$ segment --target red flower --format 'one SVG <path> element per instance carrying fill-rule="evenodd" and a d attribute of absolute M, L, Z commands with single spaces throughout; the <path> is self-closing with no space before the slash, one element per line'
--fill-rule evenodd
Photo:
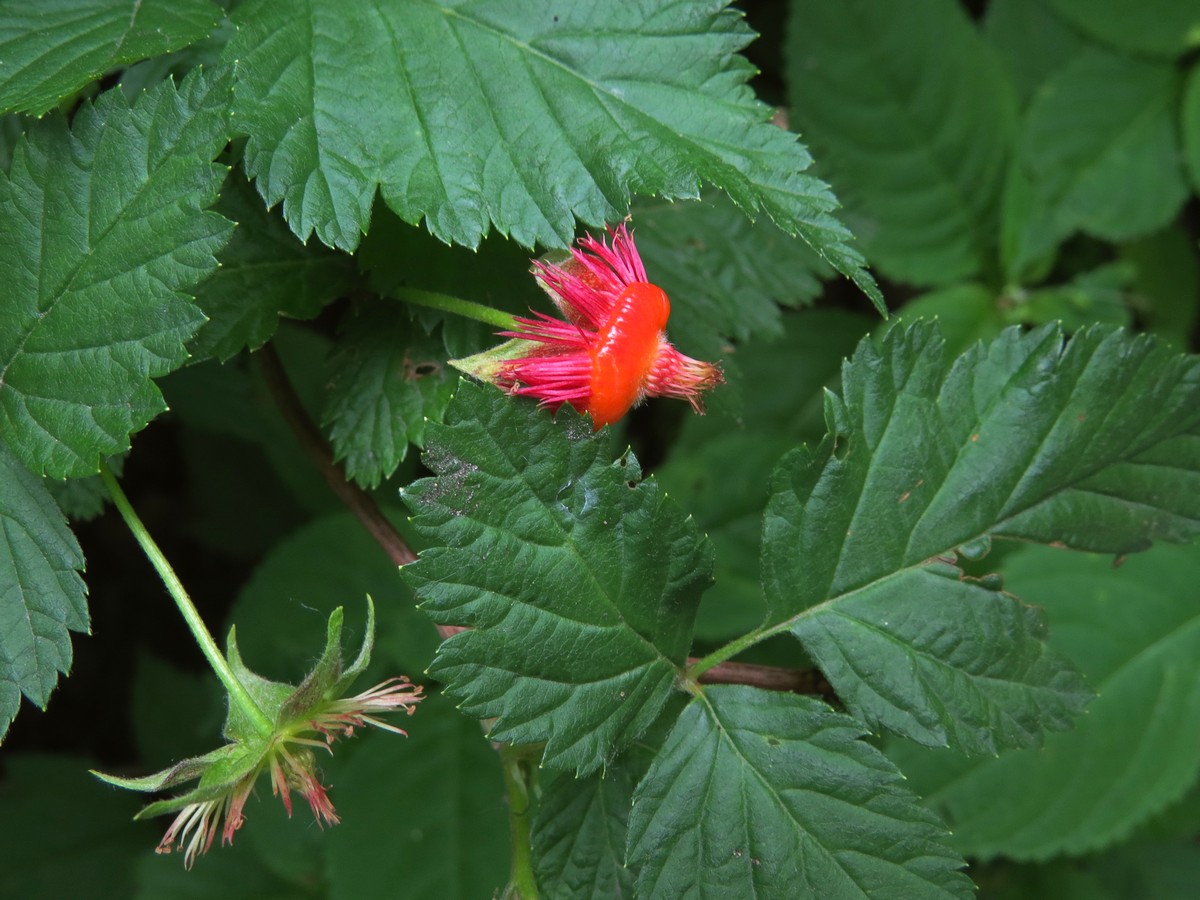
<path fill-rule="evenodd" d="M 611 233 L 611 246 L 587 236 L 580 239 L 569 260 L 560 266 L 535 260 L 533 270 L 567 322 L 534 312 L 535 318 L 517 318 L 519 329 L 502 335 L 543 345 L 522 356 L 504 361 L 496 381 L 511 394 L 536 397 L 553 409 L 565 402 L 591 415 L 596 430 L 616 421 L 644 397 L 665 396 L 688 400 L 697 412 L 703 412 L 700 395 L 724 381 L 719 366 L 687 357 L 673 347 L 664 333 L 671 307 L 664 291 L 648 282 L 641 258 L 624 223 Z"/>

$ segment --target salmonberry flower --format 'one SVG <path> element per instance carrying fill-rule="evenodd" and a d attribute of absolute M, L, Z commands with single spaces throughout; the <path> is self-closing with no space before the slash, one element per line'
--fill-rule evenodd
<path fill-rule="evenodd" d="M 342 609 L 335 610 L 329 621 L 325 651 L 308 676 L 297 687 L 268 681 L 244 667 L 232 631 L 227 648 L 231 669 L 255 701 L 267 725 L 257 729 L 232 702 L 224 733 L 230 742 L 205 755 L 183 761 L 155 775 L 132 779 L 94 773 L 111 785 L 139 791 L 163 791 L 199 778 L 197 786 L 184 794 L 150 804 L 136 816 L 142 818 L 173 812 L 177 815 L 156 848 L 160 854 L 182 849 L 186 868 L 211 847 L 219 832 L 222 844 L 229 844 L 244 821 L 243 809 L 260 775 L 268 771 L 273 794 L 281 799 L 290 817 L 293 790 L 303 796 L 319 826 L 338 824 L 339 818 L 317 771 L 315 749 L 331 753 L 334 741 L 368 724 L 406 736 L 406 732 L 378 717 L 399 710 L 411 715 L 423 697 L 423 689 L 403 677 L 391 678 L 353 697 L 340 696 L 369 663 L 374 631 L 373 605 L 369 604 L 367 631 L 355 662 L 344 668 L 341 652 Z"/>
<path fill-rule="evenodd" d="M 665 331 L 671 307 L 665 291 L 650 283 L 630 232 L 623 224 L 611 232 L 611 245 L 586 235 L 563 264 L 534 261 L 534 273 L 567 321 L 534 312 L 535 318 L 517 318 L 518 327 L 501 335 L 522 341 L 520 353 L 504 360 L 495 371 L 494 381 L 512 394 L 537 398 L 553 409 L 566 402 L 591 416 L 596 429 L 619 420 L 631 407 L 646 397 L 664 396 L 687 400 L 697 412 L 703 412 L 700 395 L 724 381 L 719 366 L 682 355 L 668 340 Z"/>

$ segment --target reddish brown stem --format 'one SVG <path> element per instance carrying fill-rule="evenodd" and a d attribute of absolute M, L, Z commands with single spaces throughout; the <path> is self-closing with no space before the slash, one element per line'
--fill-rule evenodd
<path fill-rule="evenodd" d="M 725 661 L 707 670 L 699 678 L 700 683 L 715 684 L 744 684 L 771 690 L 818 695 L 832 701 L 836 696 L 831 686 L 819 671 L 814 669 L 785 669 L 771 666 Z M 696 658 L 689 658 L 689 664 L 697 662 Z"/>
<path fill-rule="evenodd" d="M 274 348 L 268 343 L 257 354 L 266 384 L 286 422 L 335 495 L 351 510 L 395 565 L 401 566 L 416 561 L 416 555 L 367 493 L 346 479 L 344 471 L 334 460 L 331 449 L 303 406 Z M 698 680 L 711 684 L 732 683 L 753 685 L 764 689 L 821 695 L 831 699 L 834 695 L 828 683 L 816 670 L 797 670 L 734 662 L 723 662 L 706 671 Z M 468 629 L 458 626 L 438 625 L 438 632 L 443 640 Z"/>

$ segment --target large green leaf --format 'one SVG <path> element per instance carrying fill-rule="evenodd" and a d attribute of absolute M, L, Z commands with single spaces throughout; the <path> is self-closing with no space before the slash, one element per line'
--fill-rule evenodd
<path fill-rule="evenodd" d="M 1144 549 L 1155 539 L 1185 540 L 1200 529 L 1200 358 L 1179 356 L 1150 339 L 1099 326 L 1077 333 L 1067 344 L 1052 325 L 1025 333 L 1012 329 L 950 361 L 934 325 L 893 328 L 878 348 L 865 341 L 843 369 L 843 399 L 828 393 L 826 417 L 830 434 L 817 449 L 799 448 L 780 462 L 764 524 L 763 575 L 769 610 L 767 631 L 793 630 L 855 714 L 928 744 L 952 743 L 969 752 L 992 752 L 997 746 L 1036 744 L 1043 728 L 1062 729 L 1087 696 L 1077 678 L 1042 644 L 1039 615 L 984 584 L 959 580 L 947 564 L 957 548 L 972 556 L 985 552 L 991 535 L 1119 554 Z"/>
<path fill-rule="evenodd" d="M 345 323 L 330 362 L 329 388 L 322 417 L 335 453 L 335 461 L 343 461 L 347 477 L 372 488 L 391 475 L 407 454 L 409 444 L 423 445 L 426 422 L 440 420 L 459 378 L 448 364 L 441 337 L 427 334 L 397 302 L 382 302 L 360 309 Z"/>
<path fill-rule="evenodd" d="M 768 123 L 769 109 L 756 101 L 744 83 L 754 70 L 737 52 L 753 37 L 739 14 L 712 0 L 689 0 L 655 10 L 638 4 L 569 4 L 552 12 L 537 0 L 342 4 L 333 0 L 261 0 L 244 4 L 233 15 L 240 29 L 226 56 L 239 62 L 234 114 L 248 135 L 246 166 L 270 205 L 283 201 L 285 216 L 297 234 L 350 250 L 359 244 L 376 190 L 406 222 L 425 220 L 430 232 L 446 241 L 476 246 L 492 225 L 523 244 L 566 245 L 574 235 L 576 218 L 594 226 L 624 215 L 632 192 L 675 198 L 696 197 L 703 181 L 725 191 L 749 214 L 765 211 L 783 230 L 800 236 L 883 305 L 844 227 L 830 215 L 836 204 L 825 183 L 803 173 L 811 159 L 796 137 Z"/>
<path fill-rule="evenodd" d="M 1190 0 L 1142 0 L 1136 4 L 1123 0 L 1048 0 L 1051 6 L 1080 31 L 1118 48 L 1151 55 L 1175 57 L 1200 44 L 1200 8 Z"/>
<path fill-rule="evenodd" d="M 1049 737 L 1042 750 L 1013 752 L 991 759 L 962 761 L 945 752 L 901 748 L 896 758 L 928 803 L 949 819 L 958 849 L 971 856 L 1045 860 L 1056 855 L 1088 853 L 1126 837 L 1134 828 L 1184 794 L 1200 773 L 1200 603 L 1200 547 L 1162 547 L 1130 560 L 1115 572 L 1107 560 L 1043 548 L 1026 548 L 1005 560 L 1004 573 L 1009 586 L 1045 609 L 1052 626 L 1051 644 L 1077 662 L 1099 694 L 1074 730 Z"/>
<path fill-rule="evenodd" d="M 628 453 L 614 461 L 611 428 L 594 435 L 588 422 L 564 406 L 555 419 L 526 401 L 513 401 L 491 387 L 462 382 L 444 425 L 429 425 L 424 460 L 437 476 L 414 483 L 403 495 L 417 514 L 414 525 L 436 545 L 402 571 L 435 622 L 472 628 L 443 642 L 430 672 L 445 681 L 470 715 L 498 718 L 491 736 L 517 743 L 546 742 L 545 763 L 584 774 L 596 769 L 653 723 L 670 694 L 690 644 L 692 623 L 701 592 L 711 581 L 712 547 L 653 480 L 643 480 L 636 460 Z"/>
<path fill-rule="evenodd" d="M 0 443 L 0 570 L 0 740 L 4 737 L 19 708 L 22 694 L 44 710 L 60 673 L 68 673 L 73 656 L 69 631 L 88 631 L 86 589 L 80 574 L 84 566 L 84 557 L 60 510 L 40 479 L 29 473 Z"/>
<path fill-rule="evenodd" d="M 1030 105 L 1020 143 L 1020 160 L 1056 236 L 1064 237 L 1078 229 L 1104 240 L 1117 241 L 1141 237 L 1167 225 L 1184 202 L 1187 193 L 1176 134 L 1175 110 L 1179 94 L 1178 74 L 1173 66 L 1092 49 L 1078 55 L 1043 84 Z"/>
<path fill-rule="evenodd" d="M 165 407 L 151 378 L 168 372 L 186 360 L 184 344 L 204 318 L 184 293 L 217 265 L 214 256 L 233 226 L 217 213 L 203 211 L 215 201 L 226 170 L 210 162 L 227 141 L 228 79 L 207 73 L 190 77 L 177 88 L 165 82 L 130 107 L 119 90 L 111 90 L 76 113 L 69 132 L 64 118 L 56 115 L 36 124 L 16 147 L 9 176 L 0 176 L 0 220 L 8 220 L 7 238 L 0 242 L 0 275 L 7 292 L 0 310 L 0 434 L 27 467 L 58 477 L 96 473 L 100 458 L 128 449 L 130 436 Z"/>
<path fill-rule="evenodd" d="M 209 0 L 39 0 L 34 5 L 23 0 L 0 0 L 0 112 L 18 111 L 41 115 L 113 67 L 181 48 L 208 35 L 221 18 L 221 8 Z"/>
<path fill-rule="evenodd" d="M 1089 43 L 1050 9 L 1046 0 L 1005 0 L 988 4 L 983 25 L 984 34 L 1007 65 L 1008 71 L 1023 106 L 1028 102 L 1042 83 Z"/>
<path fill-rule="evenodd" d="M 279 217 L 267 211 L 251 186 L 236 170 L 227 177 L 215 210 L 238 224 L 229 242 L 218 255 L 219 268 L 194 288 L 196 303 L 208 318 L 187 348 L 197 358 L 215 357 L 224 362 L 245 348 L 256 350 L 274 335 L 281 316 L 303 320 L 314 317 L 327 303 L 349 291 L 358 281 L 352 258 L 315 244 L 302 245 Z"/>
<path fill-rule="evenodd" d="M 644 898 L 740 897 L 837 900 L 876 895 L 910 899 L 973 897 L 971 881 L 959 870 L 964 863 L 947 847 L 947 833 L 902 785 L 903 777 L 880 752 L 859 740 L 864 734 L 861 724 L 812 698 L 732 686 L 710 688 L 686 709 L 635 794 L 628 839 L 629 865 L 639 867 L 638 896 Z"/>
<path fill-rule="evenodd" d="M 943 284 L 980 273 L 998 237 L 995 216 L 1016 119 L 1015 97 L 1006 71 L 955 0 L 918 0 L 883 4 L 862 0 L 822 2 L 794 0 L 788 36 L 790 99 L 793 120 L 817 153 L 821 165 L 847 206 L 847 215 L 870 261 L 891 277 L 919 284 Z"/>

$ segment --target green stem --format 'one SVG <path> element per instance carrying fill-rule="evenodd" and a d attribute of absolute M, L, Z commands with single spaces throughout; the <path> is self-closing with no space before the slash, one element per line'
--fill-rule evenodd
<path fill-rule="evenodd" d="M 411 304 L 437 309 L 476 320 L 501 329 L 512 330 L 518 327 L 515 318 L 510 314 L 488 306 L 449 295 L 412 288 L 403 287 L 394 289 L 390 292 L 391 296 Z"/>
<path fill-rule="evenodd" d="M 255 702 L 234 674 L 167 559 L 151 537 L 109 469 L 102 462 L 99 474 L 123 519 L 159 576 L 185 620 L 188 627 L 210 665 L 227 690 L 231 700 L 265 735 L 273 730 L 272 722 Z"/>
<path fill-rule="evenodd" d="M 734 640 L 694 663 L 687 669 L 687 677 L 691 679 L 697 679 L 700 675 L 757 643 L 783 630 L 789 625 L 790 621 L 781 625 L 757 629 Z"/>
<path fill-rule="evenodd" d="M 529 762 L 525 755 L 528 748 L 505 745 L 499 749 L 508 801 L 511 837 L 512 865 L 510 879 L 505 896 L 522 900 L 537 900 L 538 894 L 536 879 L 534 875 L 530 835 L 531 809 L 529 786 Z"/>

